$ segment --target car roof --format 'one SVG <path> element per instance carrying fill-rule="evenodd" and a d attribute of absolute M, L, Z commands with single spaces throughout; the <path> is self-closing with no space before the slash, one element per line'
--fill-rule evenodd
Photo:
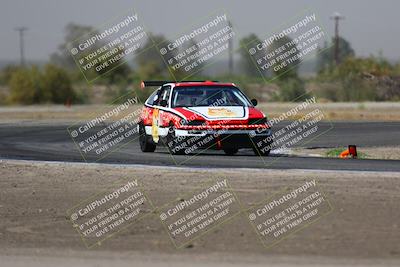
<path fill-rule="evenodd" d="M 236 87 L 237 86 L 233 83 L 225 83 L 214 81 L 207 80 L 205 81 L 182 81 L 178 82 L 172 81 L 142 81 L 140 85 L 142 89 L 146 87 L 156 87 L 160 88 L 163 86 L 179 87 L 188 86 L 194 86 L 192 87 L 201 86 L 220 86 L 232 87 L 232 86 Z"/>
<path fill-rule="evenodd" d="M 177 87 L 181 87 L 194 86 L 192 87 L 199 86 L 235 86 L 234 83 L 224 83 L 212 81 L 205 81 L 203 82 L 180 82 L 174 83 L 174 86 Z"/>

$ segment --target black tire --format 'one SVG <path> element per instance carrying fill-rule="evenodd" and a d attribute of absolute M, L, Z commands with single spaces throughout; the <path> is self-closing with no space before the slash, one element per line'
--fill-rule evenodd
<path fill-rule="evenodd" d="M 144 125 L 141 123 L 139 125 L 139 139 L 140 147 L 142 152 L 154 152 L 156 149 L 156 144 L 155 144 L 148 139 L 152 138 L 146 134 L 145 131 Z"/>
<path fill-rule="evenodd" d="M 252 148 L 255 155 L 260 156 L 268 156 L 270 154 L 271 148 L 273 142 L 272 140 L 267 144 L 266 144 L 261 147 L 257 147 L 256 144 L 261 140 L 258 138 L 252 138 L 253 147 Z"/>
<path fill-rule="evenodd" d="M 238 148 L 223 148 L 223 152 L 224 151 L 226 155 L 232 156 L 234 155 L 238 152 Z"/>
<path fill-rule="evenodd" d="M 270 149 L 264 150 L 258 149 L 254 147 L 253 146 L 253 151 L 255 155 L 260 156 L 268 156 L 270 153 Z"/>
<path fill-rule="evenodd" d="M 176 138 L 175 133 L 174 126 L 170 126 L 166 139 L 167 144 L 166 145 L 169 151 L 172 155 L 186 155 L 185 150 L 185 148 L 176 147 L 176 141 L 175 143 Z"/>

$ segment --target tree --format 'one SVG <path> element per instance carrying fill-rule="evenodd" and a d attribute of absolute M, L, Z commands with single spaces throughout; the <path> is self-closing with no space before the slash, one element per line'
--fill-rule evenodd
<path fill-rule="evenodd" d="M 103 81 L 108 84 L 114 84 L 125 83 L 129 80 L 129 76 L 133 73 L 130 67 L 127 63 L 124 58 L 123 58 L 113 63 L 112 63 L 107 67 L 103 69 L 96 73 L 94 74 L 97 75 L 103 76 L 102 77 L 101 81 Z M 110 59 L 106 58 L 108 59 L 101 59 L 100 58 L 99 63 L 97 63 L 95 67 L 99 66 Z M 114 53 L 117 54 L 124 53 L 125 49 L 120 47 L 116 47 L 118 52 Z"/>
<path fill-rule="evenodd" d="M 190 53 L 186 53 L 187 56 L 195 53 L 200 50 L 200 49 L 195 39 L 191 38 L 186 42 L 185 42 L 179 52 L 180 53 L 193 48 L 193 47 L 197 47 L 195 51 Z M 195 72 L 196 72 L 197 75 L 201 75 L 203 69 L 205 65 L 205 62 L 198 62 L 197 60 L 197 65 L 195 69 L 190 73 L 178 72 L 176 74 L 174 73 L 175 76 L 186 76 Z M 197 57 L 196 59 L 193 61 L 196 61 Z"/>
<path fill-rule="evenodd" d="M 239 44 L 240 48 L 239 52 L 240 56 L 240 62 L 241 68 L 246 75 L 253 77 L 259 76 L 260 74 L 256 64 L 257 64 L 254 60 L 254 58 L 249 54 L 248 50 L 250 46 L 248 45 L 251 44 L 256 44 L 261 43 L 261 40 L 253 33 L 247 36 L 240 39 Z"/>
<path fill-rule="evenodd" d="M 334 66 L 334 51 L 335 49 L 334 44 L 335 40 L 333 37 L 331 41 L 329 44 L 325 42 L 323 47 L 318 49 L 317 66 L 317 72 L 321 72 L 325 70 L 330 69 Z M 339 62 L 343 62 L 346 58 L 355 56 L 355 53 L 350 43 L 345 39 L 341 37 L 339 37 Z"/>
<path fill-rule="evenodd" d="M 153 79 L 156 77 L 161 78 L 169 75 L 168 68 L 164 60 L 159 51 L 157 51 L 157 46 L 161 48 L 163 44 L 167 44 L 170 42 L 162 35 L 153 35 L 152 33 L 148 33 L 149 37 L 143 47 L 139 48 L 136 56 L 135 61 L 138 66 L 137 73 L 144 79 Z M 172 52 L 168 50 L 167 54 L 164 55 L 165 58 L 170 58 L 172 53 Z"/>
<path fill-rule="evenodd" d="M 280 79 L 294 78 L 298 78 L 298 67 L 301 61 L 298 55 L 300 52 L 295 45 L 288 45 L 293 43 L 293 39 L 286 35 L 279 39 L 275 39 L 267 49 L 267 53 L 272 55 L 270 61 L 275 62 L 271 68 L 273 73 L 276 78 Z M 280 56 L 287 51 L 292 51 L 289 57 L 280 60 Z M 286 61 L 289 59 L 294 59 L 290 62 Z M 286 62 L 286 66 L 280 65 Z"/>
<path fill-rule="evenodd" d="M 64 42 L 58 46 L 58 51 L 54 53 L 50 56 L 50 62 L 59 66 L 70 69 L 73 69 L 77 67 L 72 56 L 70 52 L 69 45 L 78 39 L 82 37 L 96 31 L 93 27 L 89 26 L 80 25 L 72 23 L 69 23 L 65 28 Z"/>
<path fill-rule="evenodd" d="M 266 52 L 270 55 L 270 61 L 273 62 L 271 69 L 273 75 L 276 79 L 280 91 L 273 96 L 276 100 L 283 101 L 296 101 L 296 102 L 305 100 L 308 96 L 305 87 L 304 81 L 299 78 L 298 73 L 298 68 L 301 61 L 299 54 L 301 52 L 294 43 L 292 38 L 286 35 L 281 38 L 275 39 L 268 47 Z M 290 51 L 289 56 L 282 58 L 283 53 L 286 53 Z"/>
<path fill-rule="evenodd" d="M 297 77 L 293 77 L 282 80 L 282 79 L 277 82 L 277 84 L 279 87 L 279 91 L 274 94 L 272 98 L 277 101 L 286 101 L 284 102 L 291 101 L 298 102 L 307 99 L 309 96 L 305 89 L 305 85 L 303 80 L 302 80 Z"/>
<path fill-rule="evenodd" d="M 72 45 L 76 45 L 77 40 L 82 40 L 98 33 L 93 27 L 69 23 L 65 29 L 65 33 L 64 42 L 58 47 L 58 51 L 52 54 L 50 59 L 51 63 L 64 68 L 77 71 L 78 68 L 70 51 Z M 90 80 L 95 77 L 104 75 L 101 81 L 108 83 L 108 84 L 117 83 L 124 79 L 131 74 L 131 70 L 128 64 L 124 63 L 122 59 L 99 71 L 95 71 L 96 67 L 102 64 L 109 59 L 97 56 L 98 62 L 95 66 L 92 67 L 90 71 L 85 71 L 85 75 Z M 83 51 L 79 52 L 79 58 L 83 58 L 84 56 L 94 52 L 107 43 L 100 40 Z M 117 51 L 115 54 L 123 53 L 124 49 L 116 45 Z M 78 78 L 83 76 L 73 75 Z"/>

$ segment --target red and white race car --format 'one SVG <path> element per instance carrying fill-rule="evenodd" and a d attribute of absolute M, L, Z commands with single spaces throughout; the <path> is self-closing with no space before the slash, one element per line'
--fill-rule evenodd
<path fill-rule="evenodd" d="M 222 150 L 227 154 L 232 155 L 242 148 L 252 148 L 256 154 L 265 155 L 269 154 L 272 141 L 272 132 L 264 113 L 255 108 L 258 102 L 254 99 L 250 101 L 239 88 L 232 83 L 224 83 L 208 81 L 173 82 L 163 81 L 143 81 L 141 87 L 159 87 L 145 102 L 138 126 L 140 147 L 143 152 L 154 152 L 158 144 L 167 146 L 171 154 L 192 154 L 195 150 L 208 148 Z M 263 144 L 264 149 L 255 144 Z"/>

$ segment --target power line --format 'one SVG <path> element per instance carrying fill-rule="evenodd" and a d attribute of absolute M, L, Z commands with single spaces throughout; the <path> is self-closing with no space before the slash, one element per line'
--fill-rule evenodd
<path fill-rule="evenodd" d="M 233 75 L 233 41 L 232 39 L 234 38 L 230 38 L 228 41 L 229 55 L 229 74 Z M 228 21 L 228 24 L 231 29 L 232 29 L 232 25 L 230 21 Z"/>
<path fill-rule="evenodd" d="M 25 65 L 24 50 L 24 33 L 29 29 L 26 27 L 18 27 L 14 29 L 19 32 L 19 36 L 20 50 L 20 65 L 23 66 Z"/>
<path fill-rule="evenodd" d="M 337 65 L 340 63 L 339 52 L 340 54 L 339 39 L 339 20 L 346 18 L 337 12 L 335 12 L 330 18 L 334 20 L 335 26 L 335 40 L 334 55 L 334 60 Z"/>

